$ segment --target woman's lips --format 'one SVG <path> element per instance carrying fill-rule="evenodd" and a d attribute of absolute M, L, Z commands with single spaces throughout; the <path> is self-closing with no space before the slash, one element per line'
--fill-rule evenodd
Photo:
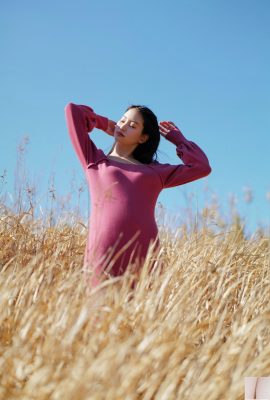
<path fill-rule="evenodd" d="M 123 133 L 118 131 L 117 134 L 121 136 L 125 136 Z"/>

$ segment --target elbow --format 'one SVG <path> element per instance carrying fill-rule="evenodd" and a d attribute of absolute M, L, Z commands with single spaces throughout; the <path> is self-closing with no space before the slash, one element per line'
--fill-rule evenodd
<path fill-rule="evenodd" d="M 76 109 L 75 107 L 76 105 L 72 103 L 67 103 L 64 109 L 64 113 L 67 125 L 69 126 L 67 127 L 71 127 L 74 121 L 75 118 L 76 120 Z"/>
<path fill-rule="evenodd" d="M 67 103 L 64 110 L 66 111 L 64 112 L 67 112 L 71 110 L 72 110 L 72 109 L 75 105 L 76 104 L 69 102 L 71 103 Z"/>
<path fill-rule="evenodd" d="M 209 175 L 212 171 L 212 169 L 209 163 L 207 164 L 205 164 L 201 165 L 200 170 L 203 178 L 204 177 L 205 177 Z"/>
<path fill-rule="evenodd" d="M 64 109 L 64 113 L 67 119 L 68 120 L 72 120 L 74 117 L 74 113 L 76 113 L 76 107 L 75 109 L 76 105 L 75 104 L 70 102 L 71 103 L 67 103 Z"/>
<path fill-rule="evenodd" d="M 206 168 L 206 174 L 209 175 L 212 171 L 212 169 L 209 163 Z"/>

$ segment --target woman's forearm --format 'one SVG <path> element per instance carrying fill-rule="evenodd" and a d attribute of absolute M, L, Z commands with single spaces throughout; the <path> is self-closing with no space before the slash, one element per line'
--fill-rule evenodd
<path fill-rule="evenodd" d="M 108 120 L 107 126 L 106 126 L 104 130 L 104 127 L 99 128 L 97 125 L 97 128 L 101 129 L 109 135 L 112 136 L 114 136 L 114 133 L 116 122 L 112 120 L 108 119 L 106 120 Z M 100 118 L 98 119 L 103 119 L 106 118 L 99 115 L 95 114 Z"/>

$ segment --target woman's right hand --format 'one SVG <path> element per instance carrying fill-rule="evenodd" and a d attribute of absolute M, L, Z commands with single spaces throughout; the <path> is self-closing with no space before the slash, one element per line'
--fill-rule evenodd
<path fill-rule="evenodd" d="M 179 130 L 179 129 L 173 122 L 169 121 L 163 121 L 159 122 L 159 130 L 161 135 L 165 137 L 171 130 Z"/>
<path fill-rule="evenodd" d="M 114 136 L 114 133 L 116 122 L 111 120 L 108 120 L 108 126 L 106 131 L 105 132 L 111 136 Z"/>

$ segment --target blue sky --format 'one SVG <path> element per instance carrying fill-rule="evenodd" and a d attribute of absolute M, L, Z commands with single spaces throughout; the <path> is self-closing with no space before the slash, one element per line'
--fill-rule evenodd
<path fill-rule="evenodd" d="M 266 0 L 216 1 L 212 0 L 146 1 L 81 1 L 36 2 L 27 0 L 2 3 L 0 17 L 1 56 L 0 71 L 1 133 L 0 172 L 7 171 L 5 189 L 13 196 L 14 192 L 17 146 L 26 134 L 29 138 L 25 163 L 28 178 L 39 187 L 39 203 L 43 204 L 51 173 L 55 174 L 55 185 L 59 194 L 74 193 L 84 180 L 84 175 L 68 136 L 64 113 L 64 106 L 70 102 L 89 105 L 99 114 L 117 121 L 130 103 L 143 104 L 152 109 L 160 120 L 171 120 L 181 129 L 186 138 L 196 142 L 207 154 L 213 172 L 206 178 L 174 188 L 164 190 L 158 200 L 171 212 L 184 218 L 187 206 L 202 208 L 213 197 L 217 198 L 226 216 L 230 197 L 235 195 L 237 208 L 252 230 L 258 224 L 265 226 L 270 224 L 270 203 L 265 195 L 270 191 L 269 157 L 270 145 L 270 39 L 270 3 Z M 157 158 L 160 162 L 181 163 L 172 144 L 162 137 Z M 96 128 L 91 134 L 96 145 L 107 152 L 115 140 Z M 244 186 L 253 190 L 253 201 L 248 205 L 244 199 Z M 80 202 L 85 209 L 89 207 L 88 193 L 84 191 Z"/>

